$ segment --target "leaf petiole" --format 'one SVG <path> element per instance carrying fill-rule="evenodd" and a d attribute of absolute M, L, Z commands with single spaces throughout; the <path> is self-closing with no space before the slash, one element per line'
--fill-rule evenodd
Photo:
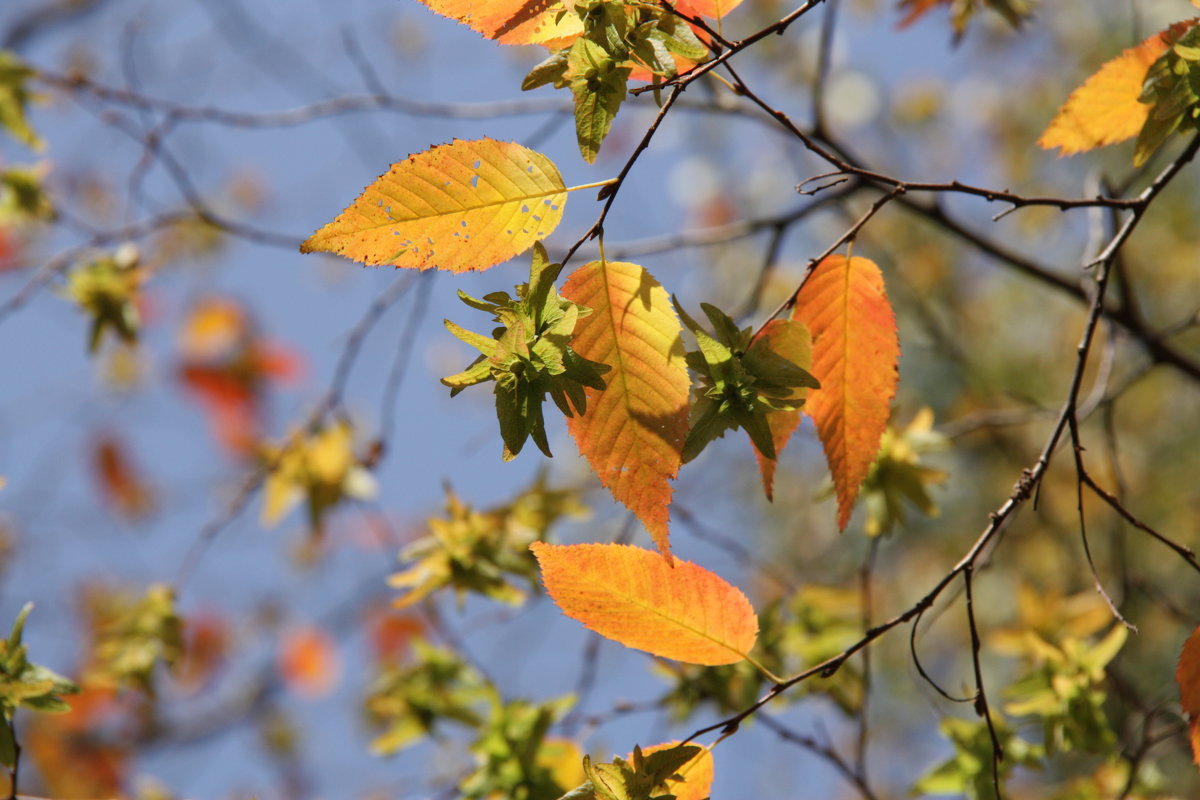
<path fill-rule="evenodd" d="M 775 685 L 779 685 L 784 683 L 784 679 L 776 675 L 761 663 L 747 653 L 744 657 L 746 661 L 758 670 L 761 674 Z"/>
<path fill-rule="evenodd" d="M 619 178 L 612 178 L 607 180 L 584 184 L 566 188 L 567 193 L 579 190 L 583 190 L 603 187 L 612 185 L 618 182 Z"/>

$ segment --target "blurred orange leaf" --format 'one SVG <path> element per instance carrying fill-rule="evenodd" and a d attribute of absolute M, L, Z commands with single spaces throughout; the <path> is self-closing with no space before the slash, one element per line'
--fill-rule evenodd
<path fill-rule="evenodd" d="M 425 633 L 426 625 L 422 618 L 414 614 L 401 614 L 384 607 L 372 609 L 366 619 L 367 635 L 376 659 L 384 662 L 397 661 L 407 653 L 412 639 Z"/>
<path fill-rule="evenodd" d="M 234 455 L 245 456 L 252 454 L 261 436 L 263 395 L 269 383 L 293 381 L 302 371 L 302 362 L 298 354 L 278 344 L 262 339 L 254 327 L 247 311 L 241 303 L 228 298 L 215 296 L 203 299 L 191 309 L 180 330 L 178 346 L 181 354 L 180 379 L 185 388 L 204 409 L 220 443 Z"/>
<path fill-rule="evenodd" d="M 1194 22 L 1187 20 L 1155 34 L 1106 63 L 1071 94 L 1052 120 L 1038 141 L 1038 145 L 1045 149 L 1060 148 L 1060 156 L 1067 156 L 1132 138 L 1140 132 L 1148 117 L 1151 106 L 1138 101 L 1148 69 L 1166 50 L 1170 42 Z"/>
<path fill-rule="evenodd" d="M 38 714 L 31 718 L 23 736 L 22 745 L 36 768 L 49 794 L 57 798 L 100 798 L 120 795 L 130 767 L 131 757 L 128 747 L 107 740 L 99 731 L 109 726 L 113 717 L 125 713 L 128 709 L 117 700 L 115 690 L 84 685 L 82 693 L 71 697 L 71 710 L 63 714 Z"/>
<path fill-rule="evenodd" d="M 331 252 L 365 264 L 424 269 L 433 267 L 454 272 L 486 269 L 524 251 L 550 234 L 562 219 L 567 190 L 555 165 L 546 157 L 519 144 L 485 139 L 457 140 L 408 157 L 375 181 L 345 210 L 301 245 L 301 252 Z"/>
<path fill-rule="evenodd" d="M 565 614 L 607 638 L 651 654 L 692 664 L 713 665 L 734 663 L 743 660 L 754 645 L 759 627 L 756 615 L 744 593 L 715 574 L 690 562 L 675 560 L 673 566 L 653 551 L 622 544 L 549 545 L 540 541 L 530 546 L 539 562 L 546 591 Z"/>
<path fill-rule="evenodd" d="M 771 321 L 761 330 L 756 338 L 767 338 L 771 351 L 787 359 L 796 365 L 811 372 L 812 358 L 812 339 L 806 326 L 797 320 L 776 320 Z M 776 459 L 765 458 L 755 447 L 755 453 L 760 469 L 765 494 L 769 501 L 773 498 L 773 481 L 777 464 L 777 458 L 800 423 L 802 412 L 798 409 L 794 411 L 774 411 L 766 416 L 775 449 Z M 810 389 L 799 387 L 793 391 L 793 397 L 805 397 Z"/>
<path fill-rule="evenodd" d="M 1180 689 L 1181 705 L 1189 720 L 1190 739 L 1195 763 L 1200 764 L 1200 627 L 1197 627 L 1184 643 L 1179 660 L 1176 673 L 1176 679 Z"/>
<path fill-rule="evenodd" d="M 286 686 L 302 697 L 313 699 L 326 695 L 336 684 L 340 676 L 340 663 L 333 638 L 324 630 L 315 626 L 304 626 L 285 633 L 280 644 L 278 663 L 279 672 Z"/>
<path fill-rule="evenodd" d="M 818 264 L 797 297 L 792 318 L 805 323 L 813 338 L 812 374 L 821 382 L 821 388 L 810 392 L 804 411 L 813 419 L 823 445 L 837 496 L 839 529 L 845 528 L 861 484 L 875 459 L 890 413 L 890 405 L 896 389 L 899 348 L 894 314 L 887 297 L 880 269 L 869 259 L 831 255 Z"/>
<path fill-rule="evenodd" d="M 173 672 L 176 682 L 187 691 L 194 692 L 206 687 L 226 660 L 232 643 L 228 624 L 222 617 L 209 613 L 192 615 L 185 620 L 183 635 L 183 653 Z"/>
<path fill-rule="evenodd" d="M 154 502 L 153 492 L 145 480 L 134 466 L 123 443 L 114 436 L 106 434 L 94 441 L 92 456 L 93 470 L 103 495 L 117 514 L 128 519 L 136 519 L 144 516 L 152 510 Z"/>
<path fill-rule="evenodd" d="M 593 311 L 578 320 L 571 345 L 581 357 L 609 365 L 603 392 L 587 388 L 587 413 L 567 419 L 568 429 L 603 485 L 641 520 L 664 555 L 669 555 L 668 510 L 673 489 L 668 482 L 678 474 L 688 427 L 688 395 L 690 383 L 685 364 L 680 325 L 664 289 L 640 266 L 632 263 L 596 261 L 585 265 L 570 276 L 561 290 L 564 297 Z"/>

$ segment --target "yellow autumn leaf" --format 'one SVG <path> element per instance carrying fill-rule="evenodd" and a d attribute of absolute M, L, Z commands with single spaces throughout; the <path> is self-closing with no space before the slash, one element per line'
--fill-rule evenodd
<path fill-rule="evenodd" d="M 680 325 L 665 290 L 640 266 L 632 263 L 596 261 L 583 266 L 567 279 L 561 293 L 569 300 L 593 311 L 578 320 L 571 345 L 581 357 L 609 365 L 604 390 L 587 389 L 587 413 L 567 419 L 568 429 L 603 485 L 644 523 L 660 550 L 669 557 L 668 509 L 673 491 L 669 483 L 678 473 L 688 426 L 688 395 L 690 382 L 685 364 Z"/>
<path fill-rule="evenodd" d="M 1052 120 L 1037 143 L 1044 149 L 1060 148 L 1060 155 L 1066 156 L 1123 141 L 1138 135 L 1147 119 L 1151 107 L 1138 101 L 1148 69 L 1166 50 L 1169 43 L 1195 21 L 1185 21 L 1155 34 L 1106 63 L 1071 94 Z"/>
<path fill-rule="evenodd" d="M 713 573 L 690 562 L 674 560 L 673 565 L 652 550 L 618 544 L 551 545 L 539 541 L 530 546 L 539 563 L 545 589 L 561 610 L 593 631 L 626 646 L 685 663 L 715 665 L 735 663 L 746 658 L 757 638 L 758 619 L 745 594 Z"/>
<path fill-rule="evenodd" d="M 487 139 L 457 140 L 408 157 L 365 188 L 362 194 L 331 222 L 320 229 L 301 245 L 301 252 L 331 252 L 365 264 L 424 269 L 435 268 L 456 272 L 486 269 L 524 251 L 553 231 L 562 219 L 567 190 L 555 165 L 545 156 L 515 143 Z"/>
<path fill-rule="evenodd" d="M 797 297 L 792 318 L 804 322 L 813 338 L 812 373 L 822 386 L 810 392 L 803 411 L 813 419 L 824 449 L 837 496 L 839 529 L 845 528 L 860 487 L 876 457 L 890 414 L 890 405 L 896 389 L 899 348 L 894 313 L 889 303 L 879 267 L 866 258 L 832 255 L 818 264 Z"/>

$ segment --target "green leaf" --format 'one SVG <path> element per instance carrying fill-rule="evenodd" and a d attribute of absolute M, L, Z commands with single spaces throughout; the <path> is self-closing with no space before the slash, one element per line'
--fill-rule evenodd
<path fill-rule="evenodd" d="M 11 135 L 32 149 L 41 150 L 45 144 L 28 123 L 25 112 L 31 97 L 26 85 L 35 72 L 7 50 L 0 50 L 0 126 L 7 130 Z"/>
<path fill-rule="evenodd" d="M 522 81 L 521 90 L 528 91 L 552 83 L 556 88 L 563 88 L 566 84 L 565 76 L 568 69 L 567 48 L 553 54 L 533 68 Z"/>
<path fill-rule="evenodd" d="M 600 46 L 586 38 L 580 38 L 574 42 L 568 54 L 568 77 L 575 100 L 575 117 L 578 146 L 585 161 L 593 163 L 626 94 L 626 83 L 632 70 L 615 60 Z"/>

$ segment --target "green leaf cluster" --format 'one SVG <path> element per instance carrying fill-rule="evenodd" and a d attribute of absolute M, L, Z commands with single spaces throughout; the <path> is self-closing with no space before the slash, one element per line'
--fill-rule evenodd
<path fill-rule="evenodd" d="M 686 365 L 701 378 L 691 409 L 691 427 L 684 445 L 682 459 L 684 463 L 691 461 L 711 442 L 729 430 L 744 428 L 757 450 L 766 458 L 775 460 L 776 454 L 767 414 L 776 411 L 795 411 L 803 405 L 804 399 L 796 396 L 795 389 L 820 387 L 819 382 L 806 370 L 771 350 L 766 337 L 754 338 L 751 327 L 739 329 L 730 317 L 717 307 L 707 303 L 700 304 L 715 331 L 711 334 L 685 312 L 676 300 L 671 298 L 677 312 L 697 341 L 699 350 L 686 353 Z"/>
<path fill-rule="evenodd" d="M 55 211 L 43 183 L 44 170 L 38 167 L 14 166 L 0 171 L 0 226 L 22 224 L 33 221 L 51 221 L 56 217 Z"/>
<path fill-rule="evenodd" d="M 927 516 L 936 517 L 941 512 L 927 490 L 930 485 L 943 483 L 948 477 L 946 472 L 923 465 L 920 458 L 923 453 L 944 450 L 948 445 L 946 438 L 932 429 L 932 411 L 923 408 L 904 430 L 898 430 L 889 425 L 881 440 L 879 453 L 860 489 L 860 498 L 867 512 L 865 531 L 870 536 L 886 535 L 898 524 L 902 525 L 906 522 L 905 500 L 914 505 Z"/>
<path fill-rule="evenodd" d="M 611 763 L 593 763 L 589 756 L 584 756 L 584 771 L 588 778 L 585 784 L 560 799 L 563 800 L 674 800 L 675 796 L 667 791 L 664 786 L 669 779 L 678 779 L 677 771 L 700 753 L 701 747 L 694 745 L 683 744 L 646 754 L 636 745 L 630 762 L 616 756 Z"/>
<path fill-rule="evenodd" d="M 516 300 L 504 292 L 492 292 L 479 301 L 459 290 L 459 297 L 470 307 L 492 314 L 501 327 L 494 329 L 491 338 L 465 329 L 446 319 L 445 326 L 458 338 L 482 353 L 465 371 L 440 379 L 455 395 L 468 386 L 494 380 L 497 411 L 505 461 L 515 458 L 530 435 L 544 455 L 551 456 L 541 406 L 547 392 L 565 416 L 586 412 L 585 387 L 601 390 L 606 386 L 601 376 L 610 367 L 581 357 L 569 345 L 578 319 L 592 312 L 560 296 L 553 285 L 563 265 L 550 263 L 546 250 L 540 242 L 534 246 L 529 283 L 516 286 Z"/>
<path fill-rule="evenodd" d="M 1105 668 L 1125 643 L 1128 631 L 1123 625 L 1115 624 L 1104 637 L 1092 644 L 1075 637 L 1065 637 L 1057 647 L 1031 631 L 1026 638 L 1033 667 L 1005 690 L 1007 713 L 1015 717 L 1033 716 L 1041 722 L 1047 754 L 1077 750 L 1093 753 L 1110 753 L 1116 742 L 1116 735 L 1103 708 L 1107 694 L 1104 688 Z"/>
<path fill-rule="evenodd" d="M 389 578 L 389 585 L 408 591 L 395 602 L 400 607 L 409 606 L 444 588 L 454 588 L 460 604 L 467 593 L 475 593 L 511 605 L 518 605 L 524 601 L 525 593 L 509 582 L 510 578 L 524 580 L 535 590 L 538 582 L 537 563 L 528 546 L 534 542 L 545 540 L 549 528 L 562 517 L 584 515 L 587 510 L 575 490 L 548 490 L 543 471 L 531 486 L 522 491 L 511 503 L 478 512 L 462 502 L 450 488 L 446 489 L 446 517 L 429 519 L 429 534 L 417 540 L 402 551 L 400 558 L 413 565 Z"/>
<path fill-rule="evenodd" d="M 12 136 L 32 149 L 41 149 L 45 144 L 29 124 L 26 115 L 26 108 L 31 98 L 27 85 L 29 79 L 34 75 L 34 71 L 10 51 L 0 49 L 0 127 L 8 131 Z"/>
<path fill-rule="evenodd" d="M 994 800 L 996 793 L 993 760 L 993 744 L 986 720 L 948 717 L 942 720 L 939 727 L 943 735 L 951 741 L 955 751 L 952 757 L 929 771 L 919 779 L 913 787 L 913 794 L 964 796 L 970 800 Z M 1017 737 L 1010 727 L 993 712 L 993 723 L 1004 757 L 997 766 L 1001 785 L 1016 766 L 1035 767 L 1041 766 L 1043 755 L 1041 748 Z"/>
<path fill-rule="evenodd" d="M 503 798 L 507 800 L 556 800 L 566 788 L 558 783 L 550 756 L 552 741 L 546 739 L 550 726 L 575 703 L 575 698 L 570 695 L 536 704 L 522 699 L 505 702 L 493 691 L 490 714 L 470 748 L 477 761 L 476 770 L 461 782 L 462 797 L 466 800 L 478 798 Z"/>
<path fill-rule="evenodd" d="M 130 685 L 154 696 L 154 671 L 159 662 L 173 667 L 182 655 L 182 622 L 176 611 L 173 589 L 163 584 L 155 584 L 135 603 L 129 604 L 120 599 L 113 599 L 113 608 L 106 609 L 108 618 L 99 622 L 88 676 L 90 681 L 101 684 Z"/>
<path fill-rule="evenodd" d="M 136 304 L 144 274 L 138 267 L 139 255 L 136 248 L 130 245 L 119 248 L 113 252 L 76 266 L 68 275 L 63 294 L 92 319 L 89 337 L 89 353 L 95 353 L 106 330 L 110 331 L 127 344 L 136 344 L 140 325 L 140 316 Z"/>
<path fill-rule="evenodd" d="M 1139 101 L 1152 106 L 1137 139 L 1134 157 L 1134 166 L 1140 166 L 1155 152 L 1172 133 L 1181 128 L 1196 129 L 1200 116 L 1200 24 L 1188 30 L 1152 64 L 1146 75 Z"/>
<path fill-rule="evenodd" d="M 476 709 L 490 693 L 483 677 L 454 652 L 417 639 L 413 643 L 412 657 L 408 663 L 387 665 L 372 683 L 364 703 L 364 710 L 370 725 L 384 731 L 371 742 L 371 752 L 380 755 L 390 755 L 408 747 L 435 733 L 439 721 L 452 721 L 474 728 L 483 724 L 483 718 Z"/>
<path fill-rule="evenodd" d="M 11 723 L 16 709 L 22 707 L 41 712 L 60 713 L 68 711 L 70 707 L 60 696 L 79 693 L 80 689 L 75 683 L 42 666 L 29 662 L 26 647 L 22 640 L 24 624 L 33 607 L 33 603 L 26 603 L 18 615 L 7 639 L 0 641 L 0 711 L 2 715 L 0 722 L 0 762 L 11 769 L 16 765 L 16 745 L 12 734 Z"/>
<path fill-rule="evenodd" d="M 660 79 L 677 75 L 676 56 L 694 62 L 704 60 L 709 50 L 696 36 L 688 24 L 659 4 L 613 0 L 582 0 L 575 3 L 573 12 L 581 18 L 584 33 L 570 44 L 533 68 L 521 84 L 525 91 L 551 83 L 557 88 L 569 87 L 574 95 L 577 139 L 581 154 L 588 163 L 593 163 L 627 93 L 627 82 L 635 66 L 648 71 L 657 85 Z"/>

